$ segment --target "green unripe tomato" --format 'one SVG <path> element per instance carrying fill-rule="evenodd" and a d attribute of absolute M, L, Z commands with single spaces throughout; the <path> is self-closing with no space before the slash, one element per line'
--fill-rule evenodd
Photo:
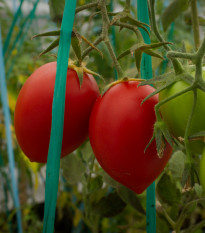
<path fill-rule="evenodd" d="M 166 123 L 170 131 L 176 138 L 180 137 L 184 137 L 186 127 L 189 116 L 192 110 L 193 102 L 194 98 L 192 90 L 188 92 L 173 99 L 169 101 L 160 107 L 160 111 L 163 119 Z M 201 91 L 202 90 L 197 90 L 197 102 L 194 114 L 190 126 L 189 135 L 192 135 L 198 132 L 205 130 L 205 92 Z M 171 86 L 159 93 L 159 101 L 161 101 L 168 97 L 169 97 L 189 87 L 189 84 L 183 81 L 178 81 Z M 205 144 L 204 142 L 197 140 L 199 141 L 191 141 L 191 147 L 192 151 L 196 153 L 201 154 Z M 203 77 L 205 80 L 205 70 L 203 67 Z"/>
<path fill-rule="evenodd" d="M 205 193 L 205 147 L 204 149 L 201 156 L 200 165 L 200 170 L 199 174 L 201 185 Z"/>

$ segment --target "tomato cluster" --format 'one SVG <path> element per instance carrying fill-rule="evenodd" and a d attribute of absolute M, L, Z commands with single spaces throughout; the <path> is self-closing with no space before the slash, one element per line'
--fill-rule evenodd
<path fill-rule="evenodd" d="M 89 135 L 92 148 L 99 163 L 106 172 L 112 177 L 121 183 L 138 193 L 143 192 L 157 177 L 162 171 L 169 159 L 172 151 L 170 146 L 166 145 L 163 158 L 158 158 L 155 142 L 154 140 L 145 153 L 145 149 L 152 136 L 155 119 L 154 107 L 158 100 L 158 95 L 153 96 L 143 104 L 140 103 L 146 96 L 153 92 L 153 88 L 149 86 L 138 87 L 139 82 L 135 81 L 121 81 L 109 88 L 103 96 L 99 96 L 99 90 L 96 82 L 91 75 L 84 73 L 82 85 L 80 88 L 79 80 L 76 72 L 72 69 L 68 69 L 67 76 L 64 123 L 61 158 L 70 153 L 80 146 Z M 45 163 L 47 159 L 51 127 L 52 109 L 52 103 L 56 72 L 56 62 L 43 65 L 32 74 L 25 83 L 21 90 L 17 100 L 14 119 L 15 131 L 18 142 L 23 151 L 31 161 Z"/>

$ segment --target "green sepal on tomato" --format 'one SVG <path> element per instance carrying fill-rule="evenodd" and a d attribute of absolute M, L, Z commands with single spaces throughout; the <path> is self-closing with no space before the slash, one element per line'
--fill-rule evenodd
<path fill-rule="evenodd" d="M 156 120 L 154 107 L 158 102 L 158 94 L 152 97 L 142 104 L 142 100 L 155 90 L 150 86 L 138 86 L 139 81 L 126 81 L 118 82 L 110 87 L 102 96 L 98 98 L 92 110 L 89 127 L 89 136 L 91 145 L 96 158 L 103 169 L 113 178 L 119 182 L 137 193 L 142 193 L 159 175 L 163 170 L 167 163 L 172 153 L 172 147 L 168 144 L 165 145 L 163 158 L 159 158 L 157 152 L 155 139 L 150 145 L 145 152 L 146 147 L 153 135 L 154 124 Z"/>
<path fill-rule="evenodd" d="M 15 131 L 17 140 L 22 150 L 31 161 L 45 163 L 47 159 L 51 127 L 52 111 L 52 105 L 55 81 L 57 62 L 52 62 L 44 65 L 37 69 L 27 80 L 21 89 L 18 97 L 15 109 L 14 120 Z M 65 106 L 64 123 L 62 147 L 61 157 L 66 156 L 80 146 L 88 137 L 88 129 L 90 113 L 93 105 L 100 93 L 99 92 L 98 86 L 93 76 L 85 72 L 83 74 L 82 86 L 80 83 L 77 73 L 72 69 L 68 68 L 66 86 Z"/>
<path fill-rule="evenodd" d="M 177 97 L 171 100 L 164 104 L 160 108 L 160 112 L 164 121 L 165 121 L 170 131 L 174 137 L 179 138 L 183 138 L 185 133 L 186 125 L 192 109 L 194 98 L 193 92 L 190 91 Z M 191 123 L 189 131 L 189 137 L 197 133 L 205 130 L 205 122 L 204 118 L 205 114 L 205 93 L 198 89 L 197 92 L 197 101 L 196 106 Z M 183 81 L 178 81 L 172 85 L 159 93 L 159 102 L 189 87 L 189 84 Z M 202 140 L 194 140 L 190 142 L 192 151 L 198 154 L 201 154 L 205 144 Z M 205 71 L 203 68 L 203 79 L 205 79 Z"/>

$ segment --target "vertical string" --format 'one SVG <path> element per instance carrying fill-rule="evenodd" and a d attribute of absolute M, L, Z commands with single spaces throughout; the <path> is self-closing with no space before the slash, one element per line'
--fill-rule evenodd
<path fill-rule="evenodd" d="M 155 182 L 154 182 L 147 188 L 146 209 L 146 225 L 147 233 L 156 233 L 156 215 L 155 186 Z M 152 78 L 152 65 L 151 56 L 147 55 L 148 54 L 143 54 L 141 65 L 141 77 L 144 79 L 148 79 Z M 148 5 L 147 0 L 137 0 L 137 10 L 138 20 L 143 22 L 149 25 L 149 20 Z M 149 36 L 144 30 L 140 29 L 141 32 L 145 43 L 150 44 L 150 38 Z"/>
<path fill-rule="evenodd" d="M 35 4 L 34 4 L 33 8 L 30 12 L 29 14 L 25 19 L 22 25 L 21 26 L 19 31 L 13 43 L 12 42 L 12 46 L 10 50 L 9 49 L 5 57 L 5 63 L 7 64 L 8 61 L 11 55 L 17 44 L 22 36 L 24 32 L 26 32 L 25 28 L 26 28 L 27 24 L 28 26 L 30 21 L 31 23 L 33 19 L 34 18 L 36 9 L 39 2 L 39 0 L 36 0 Z"/>
<path fill-rule="evenodd" d="M 45 203 L 43 233 L 53 233 L 54 229 L 55 212 L 57 199 L 58 187 L 59 175 L 60 163 L 60 159 L 62 143 L 63 131 L 64 115 L 65 101 L 66 81 L 68 64 L 68 60 L 70 47 L 72 30 L 73 26 L 76 4 L 76 0 L 66 0 L 65 5 L 63 17 L 62 21 L 57 62 L 57 68 L 55 85 L 52 109 L 52 121 L 51 134 L 48 155 L 46 173 Z"/>
<path fill-rule="evenodd" d="M 12 34 L 17 21 L 21 15 L 22 12 L 21 11 L 22 5 L 24 1 L 25 0 L 21 0 L 20 4 L 17 11 L 16 12 L 11 25 L 5 41 L 3 49 L 3 54 L 5 55 L 7 51 L 8 47 L 9 46 Z"/>
<path fill-rule="evenodd" d="M 21 215 L 19 198 L 18 193 L 18 188 L 16 179 L 15 174 L 15 168 L 14 155 L 12 145 L 11 123 L 9 108 L 8 103 L 8 97 L 6 84 L 5 75 L 3 56 L 3 52 L 1 34 L 1 27 L 0 29 L 0 82 L 1 98 L 3 107 L 4 119 L 6 127 L 6 133 L 7 147 L 8 153 L 9 167 L 11 175 L 12 193 L 13 193 L 14 201 L 14 205 L 16 209 L 17 219 L 18 233 L 22 233 Z"/>

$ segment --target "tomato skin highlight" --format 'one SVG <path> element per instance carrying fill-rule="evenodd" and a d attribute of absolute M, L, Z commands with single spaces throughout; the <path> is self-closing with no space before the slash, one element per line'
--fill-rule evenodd
<path fill-rule="evenodd" d="M 177 138 L 180 137 L 184 138 L 185 131 L 187 122 L 192 109 L 194 97 L 193 92 L 189 92 L 177 97 L 170 101 L 164 104 L 160 107 L 160 111 L 163 118 L 172 134 Z M 205 122 L 204 118 L 205 114 L 205 94 L 202 90 L 197 90 L 197 101 L 195 111 L 190 126 L 189 135 L 192 135 L 198 132 L 205 130 Z M 159 101 L 161 101 L 168 97 L 169 97 L 189 87 L 189 85 L 183 81 L 178 81 L 171 86 L 159 93 Z M 204 142 L 198 140 L 198 141 L 190 141 L 191 148 L 193 153 L 201 154 L 205 144 Z M 205 71 L 203 71 L 203 77 L 205 80 Z"/>
<path fill-rule="evenodd" d="M 157 177 L 163 170 L 171 155 L 172 149 L 168 144 L 166 147 L 163 158 L 160 159 L 157 154 L 155 140 L 144 153 L 145 148 L 152 137 L 154 124 L 156 119 L 155 116 L 154 107 L 158 100 L 157 94 L 141 105 L 143 99 L 154 90 L 151 86 L 146 86 L 138 87 L 139 82 L 133 81 L 119 83 L 109 89 L 103 96 L 98 98 L 93 108 L 90 119 L 89 130 L 89 134 L 90 142 L 97 160 L 103 169 L 113 178 L 137 193 L 142 193 Z"/>
<path fill-rule="evenodd" d="M 32 161 L 41 163 L 45 163 L 47 159 L 51 127 L 52 109 L 52 103 L 55 83 L 56 69 L 56 62 L 52 62 L 44 65 L 37 69 L 27 80 L 20 91 L 15 108 L 14 121 L 15 131 L 18 143 L 25 154 Z M 99 95 L 98 85 L 92 75 L 84 73 L 82 85 L 80 88 L 79 80 L 77 74 L 74 70 L 68 69 L 67 78 L 66 89 L 65 104 L 64 125 L 61 157 L 66 156 L 80 146 L 88 136 L 88 129 L 90 113 L 93 105 Z"/>

